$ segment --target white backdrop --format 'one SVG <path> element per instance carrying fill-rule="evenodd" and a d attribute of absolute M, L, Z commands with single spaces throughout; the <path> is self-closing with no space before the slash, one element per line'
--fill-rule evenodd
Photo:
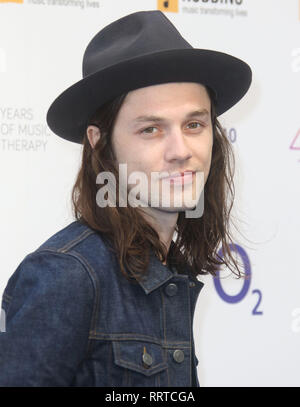
<path fill-rule="evenodd" d="M 194 326 L 196 353 L 199 360 L 198 371 L 201 386 L 300 386 L 300 380 L 300 274 L 299 258 L 300 202 L 299 179 L 300 167 L 300 2 L 295 0 L 176 0 L 167 2 L 151 0 L 21 0 L 12 3 L 0 0 L 0 166 L 1 198 L 0 202 L 1 256 L 0 293 L 2 293 L 8 279 L 25 256 L 53 234 L 72 221 L 70 194 L 80 162 L 81 146 L 70 143 L 54 135 L 46 125 L 46 112 L 52 101 L 66 88 L 80 79 L 83 53 L 89 41 L 100 29 L 114 20 L 135 11 L 156 9 L 160 6 L 186 39 L 196 48 L 214 49 L 231 54 L 248 62 L 253 71 L 253 84 L 242 101 L 219 118 L 232 142 L 236 156 L 236 197 L 234 212 L 238 229 L 235 233 L 235 240 L 249 264 L 247 269 L 251 274 L 250 285 L 242 291 L 244 282 L 230 277 L 221 280 L 222 286 L 217 289 L 211 276 L 200 276 L 205 286 L 200 294 L 195 313 Z M 230 274 L 228 270 L 222 270 L 223 277 Z"/>

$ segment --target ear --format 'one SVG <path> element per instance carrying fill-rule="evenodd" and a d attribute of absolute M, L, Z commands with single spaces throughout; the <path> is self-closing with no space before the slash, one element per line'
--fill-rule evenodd
<path fill-rule="evenodd" d="M 100 138 L 101 136 L 100 130 L 97 126 L 91 125 L 89 125 L 87 129 L 87 136 L 90 143 L 92 147 L 93 149 Z"/>

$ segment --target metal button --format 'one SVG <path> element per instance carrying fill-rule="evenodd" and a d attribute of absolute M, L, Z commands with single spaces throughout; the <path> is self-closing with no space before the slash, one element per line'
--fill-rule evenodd
<path fill-rule="evenodd" d="M 189 284 L 190 287 L 194 287 L 195 286 L 195 282 L 191 281 Z"/>
<path fill-rule="evenodd" d="M 165 291 L 168 296 L 173 296 L 177 293 L 178 289 L 177 285 L 173 283 L 171 283 L 166 286 Z"/>
<path fill-rule="evenodd" d="M 152 365 L 153 361 L 153 360 L 150 354 L 146 353 L 144 353 L 142 357 L 143 362 L 146 368 L 148 368 Z"/>
<path fill-rule="evenodd" d="M 179 363 L 183 362 L 184 358 L 184 352 L 181 350 L 178 349 L 174 351 L 173 356 L 174 360 L 178 363 Z"/>

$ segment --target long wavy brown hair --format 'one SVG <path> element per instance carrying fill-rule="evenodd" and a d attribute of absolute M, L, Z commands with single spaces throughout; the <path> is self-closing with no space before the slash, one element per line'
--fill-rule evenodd
<path fill-rule="evenodd" d="M 118 113 L 127 94 L 123 94 L 99 108 L 88 121 L 88 125 L 93 124 L 101 130 L 101 136 L 93 149 L 85 133 L 82 141 L 83 145 L 82 162 L 72 192 L 72 209 L 76 220 L 81 222 L 98 232 L 109 248 L 117 257 L 121 272 L 130 281 L 139 280 L 146 272 L 150 254 L 150 250 L 154 250 L 156 256 L 170 267 L 175 267 L 178 273 L 188 274 L 193 278 L 206 274 L 216 275 L 222 265 L 226 266 L 238 277 L 245 277 L 233 255 L 231 248 L 235 246 L 229 230 L 230 224 L 230 214 L 233 204 L 235 192 L 233 180 L 235 160 L 232 148 L 224 130 L 217 119 L 215 108 L 215 98 L 212 90 L 206 86 L 211 102 L 211 114 L 213 133 L 213 143 L 211 167 L 204 189 L 204 212 L 200 218 L 185 218 L 185 212 L 179 212 L 178 218 L 175 230 L 176 239 L 172 241 L 169 251 L 160 239 L 158 233 L 145 219 L 138 207 L 119 207 L 117 196 L 115 208 L 111 206 L 101 207 L 96 203 L 96 195 L 100 185 L 95 183 L 97 175 L 103 171 L 108 171 L 114 174 L 116 181 L 116 191 L 119 191 L 118 174 L 118 167 L 111 143 L 111 136 Z M 221 248 L 223 256 L 219 255 Z"/>

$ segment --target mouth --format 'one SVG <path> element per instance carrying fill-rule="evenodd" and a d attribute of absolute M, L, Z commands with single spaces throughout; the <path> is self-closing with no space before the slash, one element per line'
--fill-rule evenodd
<path fill-rule="evenodd" d="M 178 172 L 166 177 L 161 178 L 167 180 L 174 184 L 188 184 L 193 182 L 196 172 L 192 170 L 186 170 L 182 172 Z"/>

